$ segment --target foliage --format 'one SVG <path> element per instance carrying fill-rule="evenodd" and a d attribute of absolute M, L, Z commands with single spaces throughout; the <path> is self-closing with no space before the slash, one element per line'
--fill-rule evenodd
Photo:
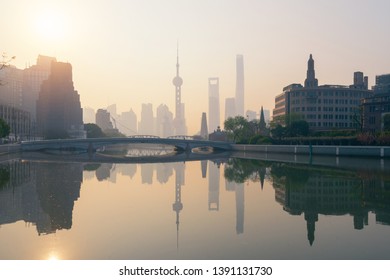
<path fill-rule="evenodd" d="M 1 117 L 0 120 L 0 138 L 3 138 L 8 136 L 10 132 L 10 127 Z"/>
<path fill-rule="evenodd" d="M 253 136 L 252 136 L 249 141 L 249 144 L 255 144 L 259 145 L 272 144 L 272 141 L 270 137 L 264 136 L 258 134 Z"/>
<path fill-rule="evenodd" d="M 309 134 L 309 125 L 303 118 L 301 114 L 291 113 L 293 114 L 288 114 L 284 116 L 280 116 L 276 117 L 272 120 L 270 124 L 272 137 L 280 141 L 283 137 L 287 137 L 308 136 Z"/>
<path fill-rule="evenodd" d="M 225 166 L 224 175 L 225 179 L 230 182 L 241 183 L 245 183 L 248 179 L 258 177 L 260 176 L 255 176 L 265 170 L 266 167 L 270 166 L 270 163 L 268 162 L 253 160 L 234 158 L 230 158 L 228 162 Z"/>
<path fill-rule="evenodd" d="M 369 133 L 361 133 L 357 135 L 357 139 L 360 144 L 365 145 L 370 145 L 374 144 L 375 140 L 375 136 L 373 134 Z"/>
<path fill-rule="evenodd" d="M 297 120 L 292 122 L 291 122 L 289 126 L 287 126 L 287 131 L 290 137 L 303 136 L 307 136 L 309 133 L 309 124 L 304 120 Z"/>
<path fill-rule="evenodd" d="M 88 124 L 84 124 L 84 128 L 87 133 L 87 138 L 97 138 L 106 137 L 106 134 L 104 134 L 99 126 L 95 124 L 91 123 L 86 123 Z"/>
<path fill-rule="evenodd" d="M 224 123 L 224 130 L 227 132 L 228 138 L 234 142 L 239 143 L 246 143 L 248 142 L 250 137 L 254 134 L 255 125 L 252 122 L 252 124 L 246 120 L 243 116 L 237 116 L 233 118 L 229 117 Z"/>

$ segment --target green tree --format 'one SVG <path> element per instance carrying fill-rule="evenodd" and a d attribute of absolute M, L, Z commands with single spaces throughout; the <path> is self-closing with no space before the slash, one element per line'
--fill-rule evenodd
<path fill-rule="evenodd" d="M 304 120 L 298 120 L 290 123 L 290 124 L 287 128 L 289 135 L 289 136 L 293 137 L 300 136 L 307 136 L 309 133 L 309 124 Z"/>
<path fill-rule="evenodd" d="M 10 127 L 1 117 L 0 120 L 0 138 L 3 138 L 8 136 L 10 132 Z"/>
<path fill-rule="evenodd" d="M 106 137 L 106 134 L 102 132 L 101 128 L 97 125 L 92 123 L 88 123 L 84 125 L 84 128 L 87 133 L 87 138 L 97 138 Z"/>
<path fill-rule="evenodd" d="M 256 121 L 250 121 L 246 120 L 243 116 L 237 116 L 233 118 L 231 118 L 231 117 L 224 121 L 224 129 L 227 133 L 230 140 L 232 140 L 237 143 L 248 143 L 250 138 L 254 136 L 257 132 L 258 128 L 258 122 Z"/>

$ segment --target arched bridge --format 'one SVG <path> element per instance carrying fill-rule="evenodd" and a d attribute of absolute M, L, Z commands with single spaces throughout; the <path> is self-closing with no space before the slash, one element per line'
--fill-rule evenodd
<path fill-rule="evenodd" d="M 21 147 L 22 151 L 56 150 L 81 150 L 93 152 L 106 146 L 110 146 L 120 144 L 156 144 L 169 145 L 173 146 L 178 150 L 190 151 L 195 148 L 209 147 L 221 150 L 231 150 L 231 146 L 229 142 L 217 141 L 199 140 L 180 138 L 170 138 L 148 137 L 141 136 L 137 137 L 112 138 L 100 138 L 78 139 L 62 139 L 50 140 L 26 141 L 21 143 Z"/>

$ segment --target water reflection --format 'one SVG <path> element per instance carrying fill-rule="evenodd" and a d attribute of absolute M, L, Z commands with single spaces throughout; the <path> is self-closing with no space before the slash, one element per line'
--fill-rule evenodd
<path fill-rule="evenodd" d="M 385 225 L 390 225 L 390 175 L 385 172 L 376 172 L 364 170 L 345 170 L 326 167 L 303 165 L 288 163 L 268 162 L 240 159 L 230 159 L 225 169 L 225 178 L 231 182 L 242 183 L 248 180 L 259 181 L 263 189 L 265 177 L 269 177 L 275 192 L 275 201 L 283 206 L 283 210 L 292 215 L 303 215 L 307 225 L 307 239 L 311 246 L 315 239 L 315 225 L 319 218 L 319 214 L 335 216 L 348 215 L 353 216 L 353 228 L 361 231 L 368 222 L 368 212 L 375 212 L 376 222 Z M 239 209 L 237 205 L 237 221 L 239 216 Z"/>
<path fill-rule="evenodd" d="M 61 163 L 38 163 L 15 160 L 0 165 L 0 173 L 2 185 L 0 191 L 0 225 L 12 223 L 22 220 L 29 224 L 35 225 L 38 234 L 47 234 L 55 232 L 62 229 L 70 229 L 72 226 L 72 214 L 74 203 L 79 198 L 82 179 L 83 168 L 81 164 Z"/>
<path fill-rule="evenodd" d="M 275 162 L 234 158 L 211 158 L 191 163 L 185 162 L 145 163 L 86 162 L 58 161 L 46 156 L 46 160 L 13 160 L 0 164 L 0 235 L 2 225 L 23 221 L 28 225 L 33 225 L 39 235 L 63 232 L 78 232 L 79 228 L 92 228 L 88 235 L 106 235 L 98 232 L 107 226 L 109 232 L 117 237 L 110 242 L 119 242 L 108 245 L 116 248 L 133 243 L 147 244 L 152 243 L 158 244 L 150 247 L 148 256 L 142 250 L 129 258 L 211 258 L 265 258 L 263 248 L 272 245 L 280 251 L 278 243 L 288 238 L 292 244 L 301 239 L 307 247 L 313 249 L 326 237 L 318 227 L 324 217 L 338 217 L 345 216 L 344 225 L 332 226 L 327 233 L 334 231 L 341 235 L 347 230 L 366 232 L 370 222 L 375 218 L 375 224 L 390 226 L 390 175 L 387 171 L 360 169 L 346 169 L 281 162 Z M 99 197 L 85 197 L 99 190 L 90 188 L 80 196 L 81 186 L 90 180 L 94 184 L 105 182 L 116 187 L 106 189 L 101 202 L 109 205 L 98 215 L 82 219 L 73 225 L 73 217 L 82 216 L 87 206 L 75 208 L 75 200 L 93 201 Z M 125 247 L 124 258 L 128 258 L 134 247 Z M 170 243 L 170 248 L 161 249 L 161 256 L 156 248 Z M 100 247 L 107 239 L 97 239 L 95 246 Z M 290 229 L 298 232 L 299 236 L 289 236 Z M 285 249 L 279 258 L 288 255 L 291 249 Z M 114 201 L 105 196 L 119 194 Z M 111 224 L 116 219 L 124 223 Z M 117 202 L 123 196 L 123 205 Z M 112 258 L 121 258 L 122 255 L 113 255 Z M 88 223 L 89 219 L 95 219 L 95 223 Z M 278 221 L 278 231 L 273 228 Z M 173 245 L 168 240 L 176 240 Z M 280 239 L 275 238 L 275 232 Z"/>

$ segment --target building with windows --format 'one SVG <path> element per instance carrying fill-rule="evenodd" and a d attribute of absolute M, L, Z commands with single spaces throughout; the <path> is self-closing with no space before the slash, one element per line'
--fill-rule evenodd
<path fill-rule="evenodd" d="M 380 75 L 376 76 L 376 84 L 373 88 L 374 92 L 373 96 L 363 99 L 362 103 L 363 121 L 363 127 L 364 131 L 376 133 L 386 130 L 390 130 L 390 122 L 385 120 L 390 118 L 390 73 L 385 75 Z"/>
<path fill-rule="evenodd" d="M 220 125 L 220 111 L 219 90 L 219 79 L 218 77 L 208 78 L 208 87 L 209 105 L 208 116 L 209 120 L 208 121 L 209 128 L 212 132 L 212 130 L 216 130 Z"/>
<path fill-rule="evenodd" d="M 363 72 L 354 72 L 354 82 L 351 86 L 337 85 L 318 85 L 318 81 L 315 76 L 314 65 L 314 61 L 311 54 L 308 63 L 307 76 L 303 87 L 301 84 L 292 84 L 283 88 L 283 92 L 275 97 L 275 107 L 273 111 L 273 118 L 294 114 L 299 115 L 309 123 L 309 127 L 313 131 L 350 130 L 355 129 L 359 127 L 360 113 L 360 106 L 362 98 L 367 98 L 373 96 L 373 91 L 368 89 L 368 78 L 363 76 Z"/>
<path fill-rule="evenodd" d="M 72 67 L 70 63 L 57 62 L 53 61 L 51 64 L 51 69 L 50 76 L 42 83 L 37 102 L 37 121 L 38 133 L 45 138 L 49 139 L 58 138 L 86 138 L 86 132 L 84 131 L 82 110 L 80 102 L 80 97 L 78 93 L 74 88 L 72 77 Z"/>

